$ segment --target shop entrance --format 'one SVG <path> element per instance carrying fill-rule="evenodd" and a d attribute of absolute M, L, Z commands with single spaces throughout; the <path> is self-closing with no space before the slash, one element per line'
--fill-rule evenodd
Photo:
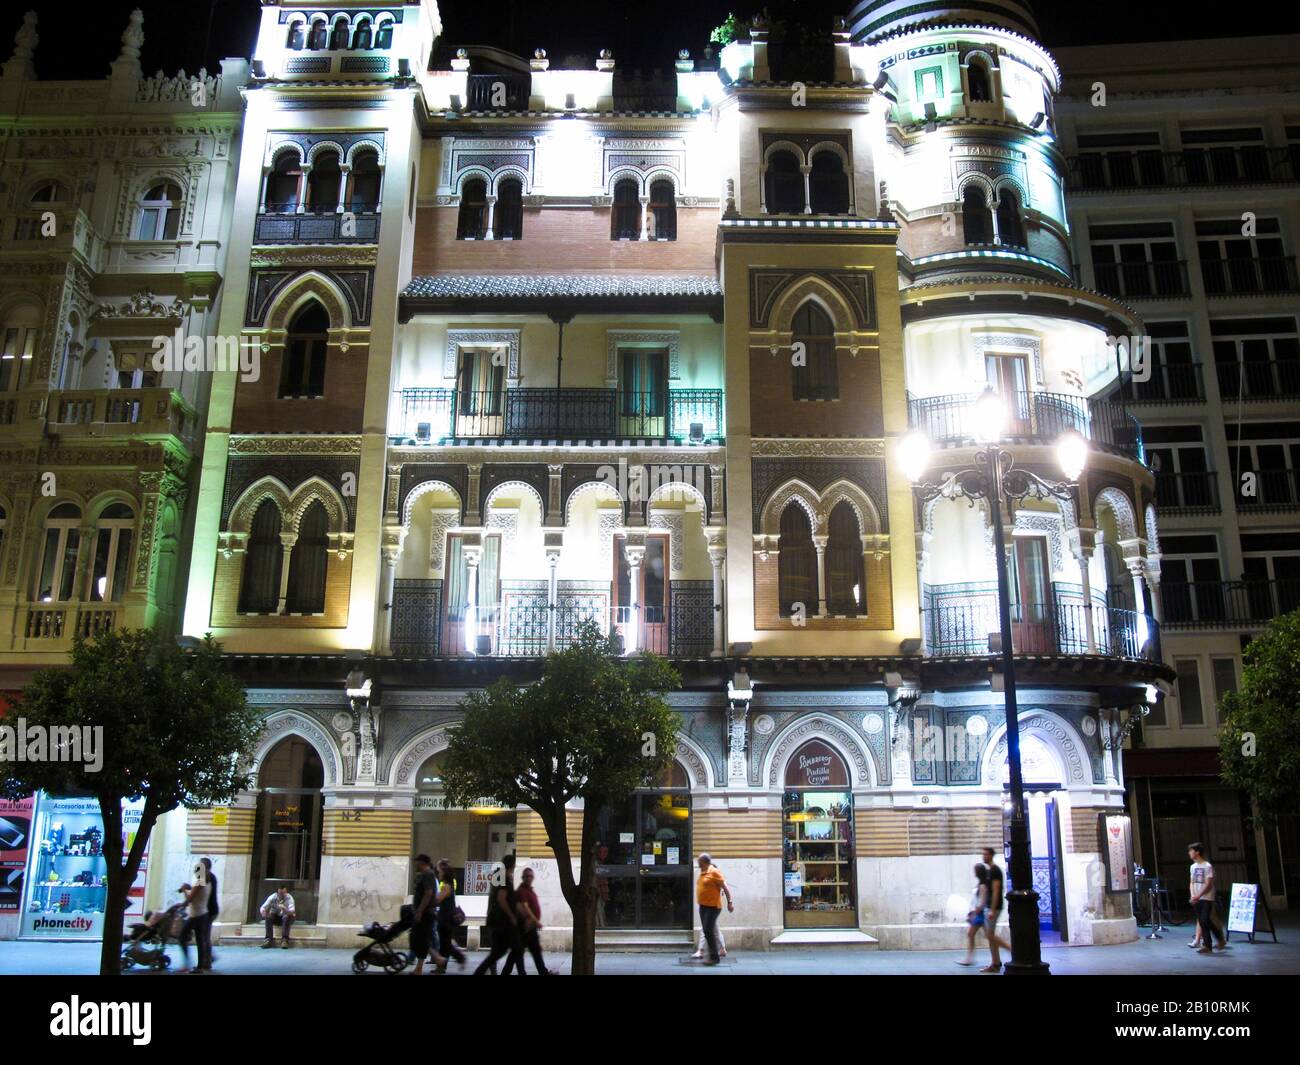
<path fill-rule="evenodd" d="M 258 921 L 260 905 L 281 885 L 294 897 L 297 920 L 307 925 L 316 923 L 320 873 L 324 770 L 320 757 L 309 743 L 294 736 L 281 741 L 266 757 L 259 778 L 260 789 L 254 846 L 253 889 L 249 902 L 249 921 Z"/>
<path fill-rule="evenodd" d="M 857 926 L 853 832 L 853 800 L 848 769 L 840 755 L 821 740 L 811 740 L 796 750 L 787 763 L 783 801 L 783 872 L 784 924 L 786 928 L 840 928 Z"/>
<path fill-rule="evenodd" d="M 1060 821 L 1062 785 L 1054 778 L 1057 774 L 1054 760 L 1041 742 L 1030 736 L 1022 736 L 1021 748 L 1026 810 L 1030 833 L 1033 888 L 1038 895 L 1040 932 L 1058 934 L 1062 942 L 1067 941 L 1068 930 L 1066 922 L 1062 839 Z M 1008 891 L 1013 888 L 1010 873 L 1010 811 L 1009 773 L 1004 764 L 1003 776 L 1004 786 L 1003 819 L 1004 859 Z"/>
<path fill-rule="evenodd" d="M 445 752 L 439 752 L 428 759 L 418 771 L 412 842 L 412 857 L 424 852 L 436 861 L 444 857 L 450 862 L 457 892 L 461 896 L 484 896 L 481 911 L 478 903 L 466 907 L 472 916 L 485 912 L 489 873 L 493 866 L 507 855 L 516 852 L 516 812 L 485 800 L 469 808 L 445 807 L 441 772 Z"/>
<path fill-rule="evenodd" d="M 630 929 L 692 929 L 693 879 L 690 833 L 690 788 L 684 768 L 676 761 L 657 787 L 638 790 L 624 802 L 600 811 L 597 849 L 598 927 Z"/>

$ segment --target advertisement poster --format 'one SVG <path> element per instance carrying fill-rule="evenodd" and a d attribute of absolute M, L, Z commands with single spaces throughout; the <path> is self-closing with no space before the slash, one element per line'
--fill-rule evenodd
<path fill-rule="evenodd" d="M 679 855 L 680 853 L 679 848 L 669 846 L 666 850 L 666 864 L 671 865 L 676 865 L 680 863 Z"/>
<path fill-rule="evenodd" d="M 98 939 L 102 937 L 107 891 L 105 879 L 107 864 L 103 852 L 103 825 L 97 800 L 91 797 L 54 797 L 42 793 L 36 800 L 25 897 L 18 935 L 23 938 L 50 939 Z M 123 844 L 128 847 L 133 844 L 143 808 L 143 800 L 123 805 Z M 129 890 L 126 919 L 142 914 L 147 856 L 136 881 Z"/>
<path fill-rule="evenodd" d="M 1231 887 L 1230 906 L 1227 927 L 1228 931 L 1249 934 L 1254 933 L 1258 891 L 1258 884 L 1233 883 Z"/>
<path fill-rule="evenodd" d="M 1104 844 L 1108 874 L 1108 891 L 1112 893 L 1126 893 L 1132 890 L 1133 885 L 1131 851 L 1131 820 L 1126 814 L 1103 815 Z"/>
<path fill-rule="evenodd" d="M 786 872 L 784 875 L 784 894 L 786 898 L 801 898 L 803 888 L 802 881 L 802 874 L 799 872 Z"/>
<path fill-rule="evenodd" d="M 465 882 L 463 894 L 470 895 L 487 895 L 490 889 L 489 878 L 492 868 L 498 863 L 482 861 L 467 861 L 465 867 Z"/>
<path fill-rule="evenodd" d="M 20 910 L 32 828 L 32 820 L 35 801 L 33 796 L 18 800 L 0 799 L 0 913 L 16 913 Z"/>

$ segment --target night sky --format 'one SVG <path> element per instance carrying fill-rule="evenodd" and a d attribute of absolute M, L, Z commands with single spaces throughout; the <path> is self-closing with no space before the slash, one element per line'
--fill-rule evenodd
<path fill-rule="evenodd" d="M 572 53 L 590 67 L 599 48 L 612 47 L 621 69 L 670 67 L 678 49 L 685 47 L 697 56 L 729 10 L 748 16 L 766 0 L 655 0 L 641 4 L 618 4 L 609 0 L 441 0 L 445 44 L 492 44 L 528 56 L 538 46 L 545 47 L 557 67 Z M 75 5 L 81 10 L 76 16 L 66 0 L 5 4 L 0 31 L 0 58 L 7 58 L 24 9 L 34 6 L 40 17 L 36 69 L 43 80 L 104 77 L 119 48 L 120 35 L 136 5 L 144 11 L 145 44 L 141 61 L 145 72 L 214 69 L 221 56 L 249 56 L 259 16 L 258 0 L 109 0 Z M 1275 34 L 1300 31 L 1300 9 L 1283 12 L 1281 4 L 1254 5 L 1250 18 L 1234 18 L 1225 5 L 1143 0 L 1040 0 L 1034 5 L 1048 46 Z M 807 12 L 807 23 L 829 27 L 831 15 L 845 12 L 852 0 L 785 0 L 784 6 Z"/>

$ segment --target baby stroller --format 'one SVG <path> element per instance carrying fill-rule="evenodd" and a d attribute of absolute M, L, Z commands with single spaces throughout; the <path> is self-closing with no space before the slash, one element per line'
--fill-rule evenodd
<path fill-rule="evenodd" d="M 406 953 L 392 949 L 391 942 L 412 926 L 413 909 L 409 904 L 402 906 L 398 920 L 387 927 L 376 921 L 361 929 L 357 934 L 371 941 L 354 954 L 351 971 L 362 974 L 371 965 L 385 969 L 389 973 L 399 973 L 406 967 L 410 959 Z"/>
<path fill-rule="evenodd" d="M 124 972 L 137 964 L 160 970 L 170 968 L 170 958 L 166 950 L 167 945 L 178 940 L 185 922 L 186 902 L 180 902 L 164 911 L 146 913 L 144 922 L 133 923 L 129 940 L 122 946 L 121 967 Z"/>

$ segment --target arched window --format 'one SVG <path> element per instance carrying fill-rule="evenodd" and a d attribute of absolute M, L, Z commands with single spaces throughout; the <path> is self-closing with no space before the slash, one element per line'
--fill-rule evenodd
<path fill-rule="evenodd" d="M 36 595 L 38 602 L 65 602 L 72 599 L 80 544 L 81 511 L 75 504 L 61 502 L 51 510 L 45 522 L 45 538 L 40 575 Z"/>
<path fill-rule="evenodd" d="M 327 42 L 327 25 L 324 19 L 318 19 L 312 22 L 310 31 L 308 35 L 307 46 L 309 50 L 325 50 Z"/>
<path fill-rule="evenodd" d="M 858 616 L 866 613 L 866 589 L 862 542 L 857 514 L 848 502 L 843 500 L 832 509 L 828 524 L 828 540 L 825 557 L 828 609 L 833 615 Z"/>
<path fill-rule="evenodd" d="M 329 46 L 330 50 L 337 51 L 348 49 L 350 35 L 347 18 L 340 16 L 335 21 L 330 37 Z"/>
<path fill-rule="evenodd" d="M 509 239 L 518 240 L 522 238 L 523 211 L 522 206 L 522 182 L 516 178 L 505 178 L 498 184 L 498 198 L 494 210 L 494 234 L 497 239 Z"/>
<path fill-rule="evenodd" d="M 293 151 L 284 151 L 278 156 L 266 179 L 265 203 L 267 212 L 280 213 L 292 213 L 297 210 L 301 176 L 300 161 Z"/>
<path fill-rule="evenodd" d="M 484 239 L 485 234 L 486 204 L 486 182 L 480 178 L 471 178 L 462 185 L 461 201 L 458 219 L 457 239 L 466 240 Z"/>
<path fill-rule="evenodd" d="M 7 525 L 7 510 L 0 504 L 0 557 L 3 553 L 3 547 Z"/>
<path fill-rule="evenodd" d="M 970 62 L 968 69 L 969 102 L 992 102 L 991 82 L 989 72 L 983 61 L 976 59 Z"/>
<path fill-rule="evenodd" d="M 0 393 L 22 389 L 28 385 L 34 362 L 34 353 L 36 341 L 39 334 L 40 312 L 35 306 L 25 304 L 10 309 L 0 333 Z"/>
<path fill-rule="evenodd" d="M 373 150 L 368 149 L 357 152 L 354 157 L 350 177 L 351 186 L 350 209 L 354 211 L 371 212 L 378 210 L 380 198 L 380 170 L 377 153 Z"/>
<path fill-rule="evenodd" d="M 324 382 L 329 323 L 328 314 L 319 302 L 313 300 L 299 311 L 290 324 L 285 342 L 284 357 L 279 394 L 280 398 L 321 397 L 324 393 Z"/>
<path fill-rule="evenodd" d="M 623 178 L 615 184 L 611 217 L 611 240 L 639 240 L 641 228 L 641 215 L 639 199 L 639 187 L 637 181 L 631 178 Z"/>
<path fill-rule="evenodd" d="M 804 365 L 794 365 L 793 393 L 795 400 L 829 400 L 838 398 L 838 383 L 833 322 L 818 304 L 810 300 L 803 304 L 795 314 L 792 322 L 793 344 L 803 344 Z"/>
<path fill-rule="evenodd" d="M 372 46 L 373 29 L 371 20 L 364 17 L 358 20 L 353 39 L 353 48 L 360 50 L 369 50 Z"/>
<path fill-rule="evenodd" d="M 817 567 L 816 556 L 809 519 L 802 507 L 797 502 L 790 502 L 781 515 L 778 557 L 778 586 L 779 608 L 782 616 L 790 616 L 796 612 L 796 604 L 800 604 L 803 617 L 819 614 Z"/>
<path fill-rule="evenodd" d="M 328 515 L 323 505 L 318 501 L 309 504 L 299 521 L 298 538 L 290 554 L 286 614 L 322 614 L 325 610 L 325 594 L 328 557 Z"/>
<path fill-rule="evenodd" d="M 132 509 L 124 503 L 115 503 L 105 508 L 97 520 L 96 545 L 87 599 L 93 602 L 120 602 L 129 582 L 129 569 L 135 519 Z"/>
<path fill-rule="evenodd" d="M 379 24 L 375 37 L 374 48 L 380 50 L 391 48 L 394 24 L 392 20 L 388 19 Z"/>
<path fill-rule="evenodd" d="M 765 195 L 767 212 L 775 214 L 793 214 L 804 213 L 805 202 L 803 177 L 798 158 L 790 151 L 781 150 L 773 153 L 769 156 L 765 177 Z"/>
<path fill-rule="evenodd" d="M 649 210 L 652 231 L 649 235 L 652 239 L 672 241 L 676 239 L 677 230 L 676 204 L 673 183 L 667 179 L 657 179 L 651 183 Z"/>
<path fill-rule="evenodd" d="M 810 193 L 812 214 L 846 215 L 849 210 L 849 193 L 848 176 L 844 170 L 843 162 L 835 152 L 823 149 L 813 156 L 810 177 Z"/>
<path fill-rule="evenodd" d="M 138 213 L 135 240 L 173 240 L 178 235 L 181 212 L 181 190 L 173 183 L 161 183 L 149 189 L 140 203 Z"/>
<path fill-rule="evenodd" d="M 29 202 L 33 204 L 65 202 L 68 198 L 67 190 L 61 182 L 52 180 L 43 182 L 36 187 L 31 196 Z"/>
<path fill-rule="evenodd" d="M 1004 245 L 1021 248 L 1026 246 L 1025 231 L 1017 197 L 1010 189 L 1003 188 L 1000 193 L 997 207 L 998 229 L 1000 242 Z"/>
<path fill-rule="evenodd" d="M 308 175 L 308 207 L 313 213 L 322 214 L 335 212 L 339 204 L 342 177 L 338 153 L 334 151 L 327 151 L 319 154 L 315 159 Z"/>
<path fill-rule="evenodd" d="M 992 242 L 992 234 L 991 217 L 986 197 L 982 188 L 974 184 L 966 186 L 963 196 L 963 225 L 965 244 L 987 244 Z"/>
<path fill-rule="evenodd" d="M 283 545 L 280 537 L 282 520 L 280 511 L 272 500 L 266 498 L 258 507 L 253 517 L 247 542 L 238 609 L 242 614 L 276 614 L 279 609 L 279 594 L 283 557 Z"/>
<path fill-rule="evenodd" d="M 289 27 L 286 43 L 287 48 L 291 50 L 303 50 L 305 42 L 305 35 L 304 31 L 305 23 L 300 19 L 293 22 Z"/>

